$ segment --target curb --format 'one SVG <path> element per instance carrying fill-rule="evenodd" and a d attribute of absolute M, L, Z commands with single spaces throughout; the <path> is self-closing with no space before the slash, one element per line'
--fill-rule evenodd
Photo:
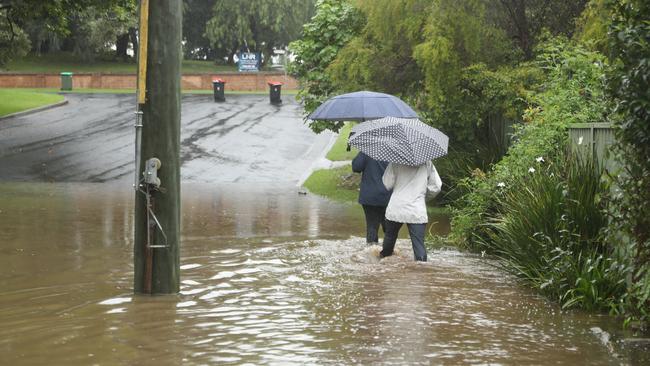
<path fill-rule="evenodd" d="M 62 106 L 68 104 L 68 100 L 64 99 L 63 101 L 56 103 L 39 107 L 18 112 L 10 114 L 3 116 L 0 117 L 0 120 L 3 120 L 16 117 L 19 117 L 51 109 Z"/>
<path fill-rule="evenodd" d="M 323 149 L 319 155 L 319 158 L 313 161 L 309 168 L 305 171 L 298 181 L 296 186 L 301 188 L 305 182 L 317 168 L 322 168 L 323 161 L 331 162 L 325 158 L 325 157 L 332 147 L 336 141 L 339 135 L 337 132 L 330 137 L 330 141 L 327 144 Z"/>

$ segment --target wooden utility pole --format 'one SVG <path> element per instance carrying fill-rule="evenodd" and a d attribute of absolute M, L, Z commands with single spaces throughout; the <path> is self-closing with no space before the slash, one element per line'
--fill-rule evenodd
<path fill-rule="evenodd" d="M 136 143 L 136 155 L 140 155 L 138 160 L 140 183 L 136 182 L 135 203 L 134 280 L 135 293 L 160 294 L 173 294 L 179 292 L 180 284 L 180 95 L 182 0 L 140 0 L 140 39 L 138 89 L 138 111 L 142 113 L 142 124 L 136 123 L 136 131 L 141 128 L 141 144 Z M 159 184 L 147 183 L 143 171 L 150 168 L 154 157 L 160 161 L 158 170 L 152 169 L 159 179 Z"/>

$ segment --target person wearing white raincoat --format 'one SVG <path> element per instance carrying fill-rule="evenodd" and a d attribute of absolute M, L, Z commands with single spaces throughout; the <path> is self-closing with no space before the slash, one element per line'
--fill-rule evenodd
<path fill-rule="evenodd" d="M 392 255 L 399 231 L 403 224 L 407 224 L 416 261 L 428 261 L 424 241 L 424 237 L 428 220 L 425 199 L 428 193 L 431 198 L 435 197 L 441 190 L 442 182 L 434 165 L 429 160 L 426 164 L 415 166 L 411 166 L 393 163 L 389 163 L 382 178 L 383 183 L 388 190 L 394 190 L 386 209 L 386 230 L 382 250 L 379 255 L 383 258 Z"/>

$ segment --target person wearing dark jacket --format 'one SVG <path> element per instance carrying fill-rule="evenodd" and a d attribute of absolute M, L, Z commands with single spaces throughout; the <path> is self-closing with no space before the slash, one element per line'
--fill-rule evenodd
<path fill-rule="evenodd" d="M 382 182 L 382 178 L 388 163 L 375 160 L 360 151 L 352 162 L 352 171 L 362 174 L 359 197 L 358 201 L 362 206 L 365 214 L 367 231 L 366 238 L 368 243 L 378 243 L 378 233 L 380 224 L 385 234 L 385 211 L 391 196 L 391 191 L 387 190 Z"/>

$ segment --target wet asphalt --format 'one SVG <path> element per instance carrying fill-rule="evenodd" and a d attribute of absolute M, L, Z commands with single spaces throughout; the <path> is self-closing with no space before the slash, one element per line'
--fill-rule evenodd
<path fill-rule="evenodd" d="M 292 96 L 282 95 L 282 105 L 270 105 L 268 95 L 226 95 L 226 102 L 215 103 L 210 95 L 186 95 L 182 100 L 181 135 L 181 177 L 184 182 L 219 183 L 247 183 L 270 182 L 296 184 L 310 171 L 312 164 L 322 156 L 332 138 L 332 133 L 314 134 L 302 120 L 302 108 Z M 85 94 L 66 94 L 69 104 L 44 111 L 0 120 L 0 181 L 94 182 L 133 181 L 135 134 L 135 95 Z"/>

